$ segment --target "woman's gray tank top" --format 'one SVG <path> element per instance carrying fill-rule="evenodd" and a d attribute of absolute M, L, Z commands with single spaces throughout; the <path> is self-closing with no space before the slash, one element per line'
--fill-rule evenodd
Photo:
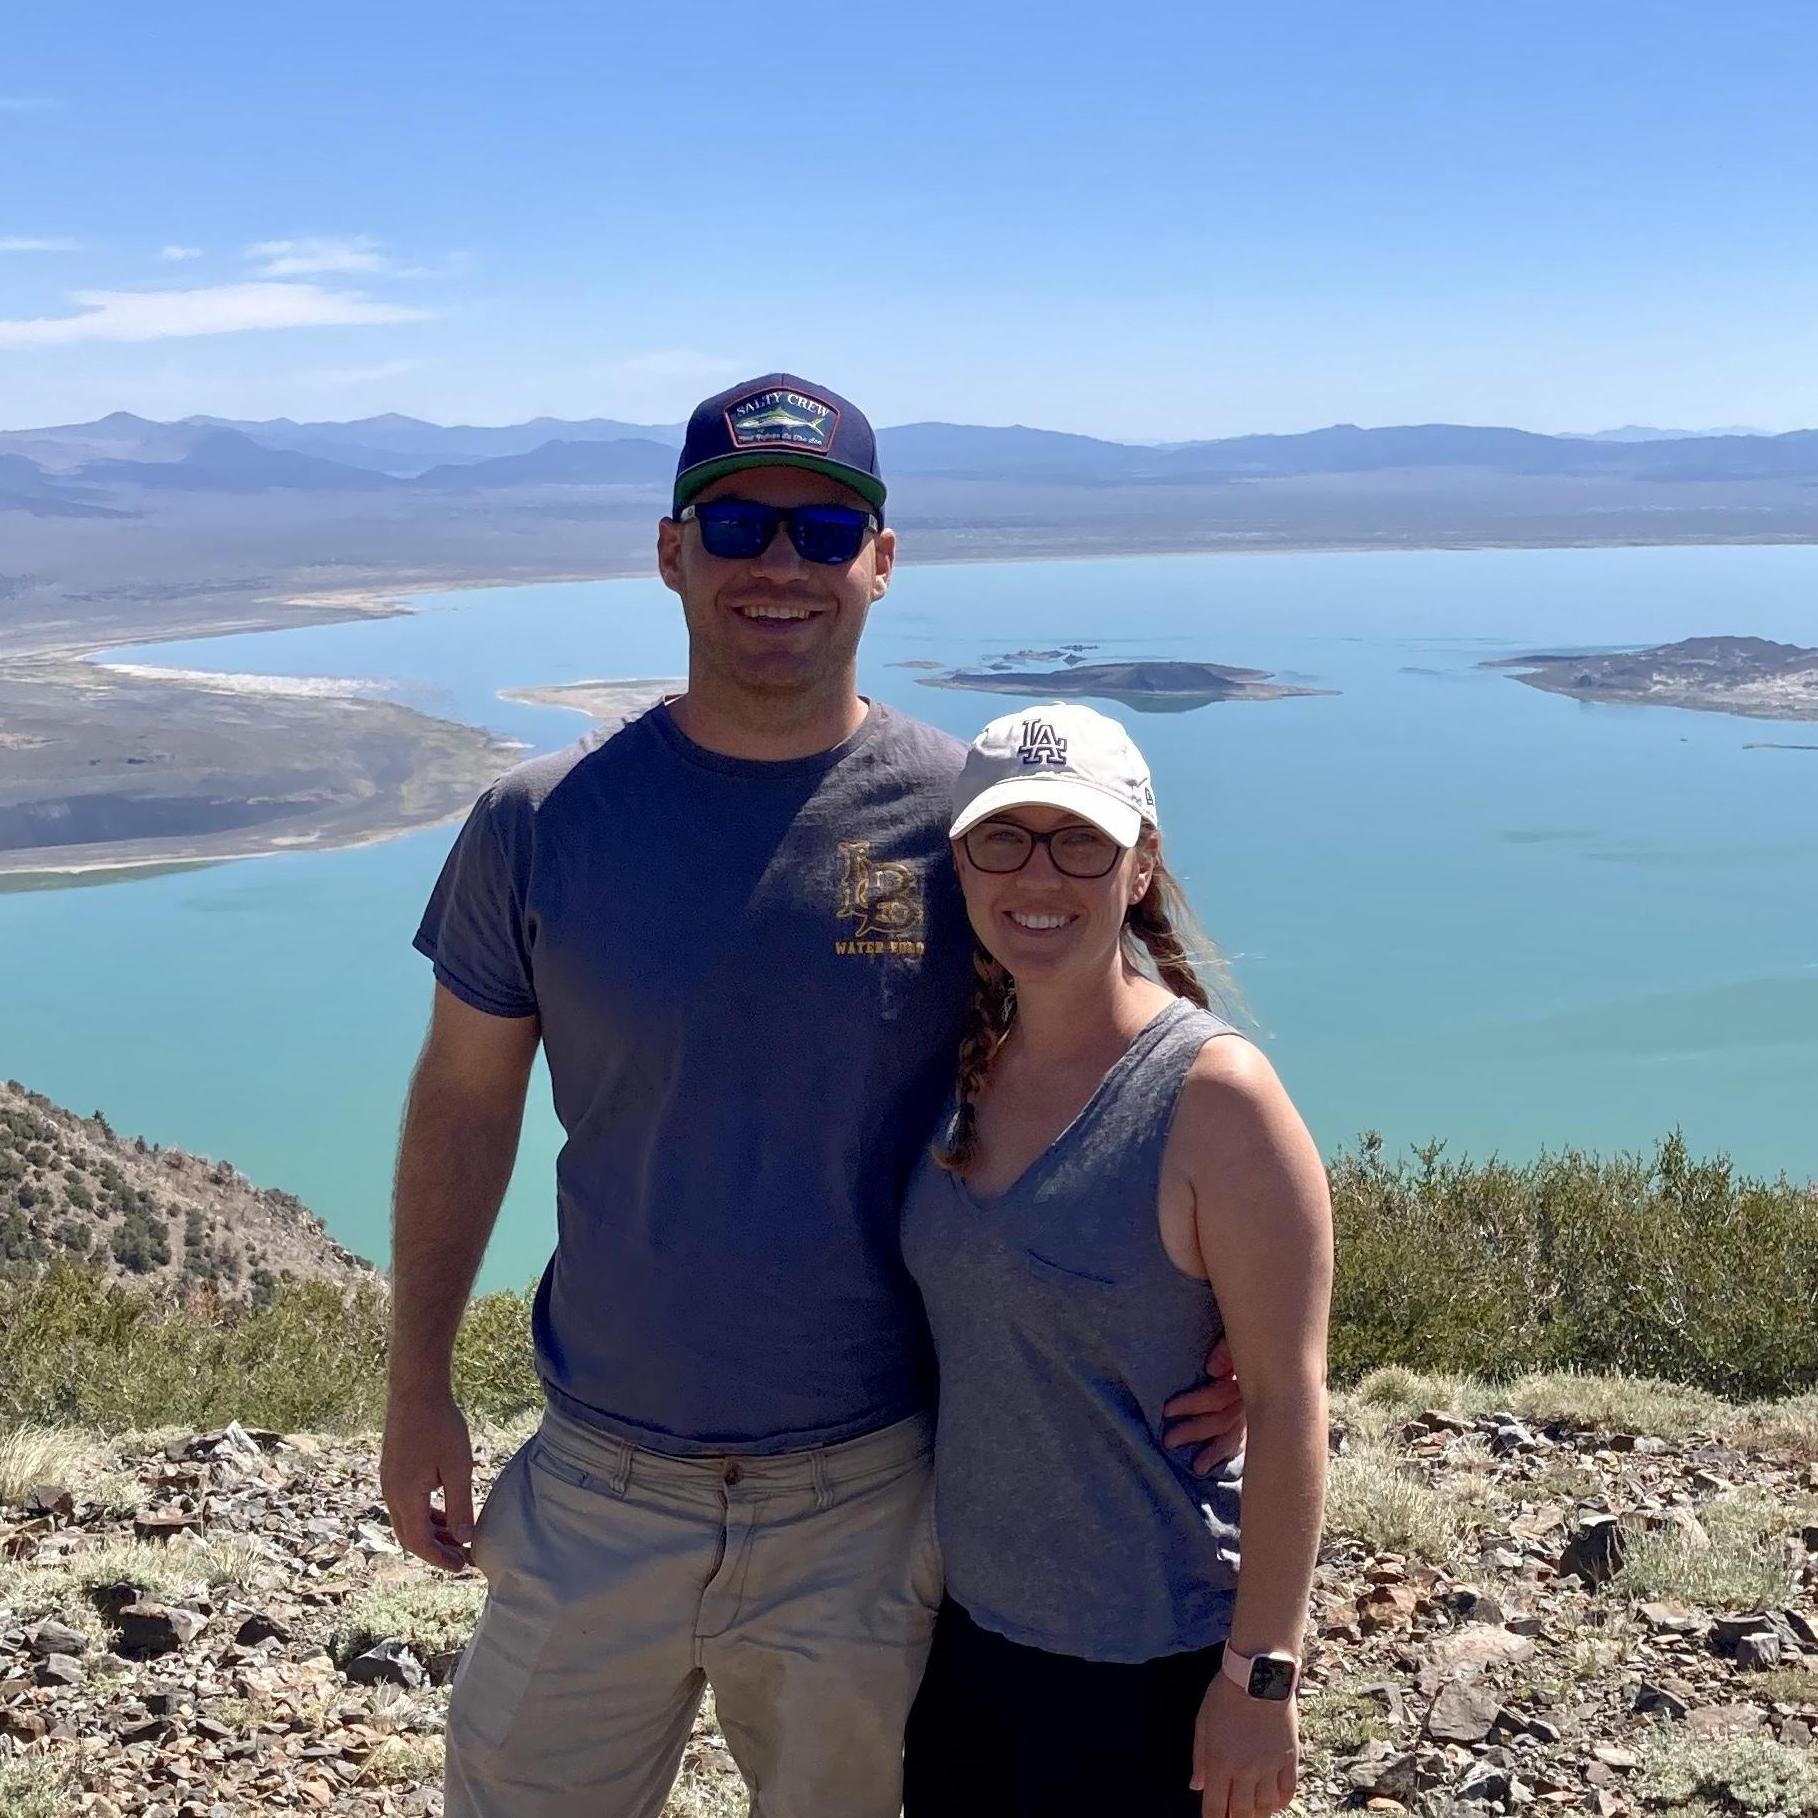
<path fill-rule="evenodd" d="M 905 1198 L 904 1252 L 928 1309 L 940 1376 L 936 1447 L 936 1509 L 949 1593 L 983 1626 L 1021 1643 L 1088 1659 L 1128 1663 L 1205 1647 L 1229 1635 L 1237 1574 L 1241 1459 L 1200 1480 L 1162 1446 L 1163 1402 L 1198 1379 L 1224 1324 L 1210 1286 L 1179 1272 L 1162 1246 L 1157 1215 L 1162 1159 L 1183 1082 L 1202 1046 L 1231 1026 L 1179 998 L 1143 1028 L 1076 1119 L 1005 1193 L 984 1200 L 925 1157 Z"/>

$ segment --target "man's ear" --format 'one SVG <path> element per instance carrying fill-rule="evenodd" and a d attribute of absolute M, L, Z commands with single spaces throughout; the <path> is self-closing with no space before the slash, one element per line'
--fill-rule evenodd
<path fill-rule="evenodd" d="M 681 565 L 683 527 L 676 519 L 666 516 L 659 521 L 657 536 L 657 557 L 659 574 L 665 585 L 678 594 L 682 594 Z"/>
<path fill-rule="evenodd" d="M 870 595 L 872 602 L 882 598 L 889 586 L 896 550 L 896 540 L 893 528 L 884 527 L 876 535 L 874 546 L 874 575 Z"/>

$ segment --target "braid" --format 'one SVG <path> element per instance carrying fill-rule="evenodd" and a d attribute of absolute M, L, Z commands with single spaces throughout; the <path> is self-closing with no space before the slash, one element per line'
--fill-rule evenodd
<path fill-rule="evenodd" d="M 937 1164 L 952 1173 L 963 1174 L 977 1157 L 976 1102 L 997 1053 L 1009 1033 L 1015 1014 L 1015 985 L 1009 973 L 980 946 L 975 946 L 973 962 L 975 977 L 968 1028 L 959 1050 L 957 1081 L 957 1109 L 944 1143 L 937 1142 L 932 1153 Z"/>

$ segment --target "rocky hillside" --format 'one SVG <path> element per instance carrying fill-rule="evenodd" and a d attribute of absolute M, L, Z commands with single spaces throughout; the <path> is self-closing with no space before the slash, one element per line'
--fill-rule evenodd
<path fill-rule="evenodd" d="M 1749 1409 L 1625 1379 L 1534 1377 L 1497 1388 L 1381 1370 L 1336 1404 L 1327 1528 L 1308 1639 L 1301 1810 L 1504 1814 L 1546 1810 L 1641 1818 L 1818 1812 L 1818 1398 Z M 374 1441 L 248 1430 L 238 1426 L 100 1442 L 54 1431 L 0 1438 L 0 1813 L 7 1818 L 200 1818 L 274 1810 L 436 1815 L 447 1684 L 484 1592 L 474 1573 L 443 1577 L 397 1551 L 378 1494 Z M 738 1775 L 708 1713 L 696 1729 L 667 1818 L 732 1818 L 746 1810 Z M 475 1434 L 485 1481 L 524 1436 L 529 1420 Z"/>
<path fill-rule="evenodd" d="M 290 1193 L 256 1188 L 229 1164 L 115 1134 L 101 1113 L 83 1119 L 10 1080 L 0 1087 L 0 1268 L 38 1266 L 63 1258 L 90 1263 L 121 1279 L 174 1289 L 208 1289 L 228 1299 L 259 1298 L 284 1278 L 325 1279 L 345 1284 L 374 1278 L 373 1266 L 336 1243 L 316 1216 Z"/>

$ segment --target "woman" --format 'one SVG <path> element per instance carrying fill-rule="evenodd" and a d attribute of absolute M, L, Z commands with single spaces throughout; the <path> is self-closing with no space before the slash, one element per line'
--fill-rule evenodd
<path fill-rule="evenodd" d="M 1263 1055 L 1213 1015 L 1175 925 L 1178 893 L 1162 864 L 1149 771 L 1121 726 L 1088 708 L 1056 704 L 994 720 L 975 741 L 956 791 L 953 847 L 979 949 L 977 987 L 951 1114 L 905 1200 L 904 1249 L 929 1311 L 941 1376 L 935 1492 L 948 1592 L 906 1742 L 906 1817 L 1249 1818 L 1287 1805 L 1298 1769 L 1294 1687 L 1320 1521 L 1327 1431 L 1323 1374 L 1332 1246 L 1324 1170 L 1305 1128 Z M 1223 1326 L 1248 1414 L 1248 1457 L 1201 1479 L 1163 1445 L 1162 1400 L 1205 1356 Z M 1239 1470 L 1246 1537 L 1238 1571 Z"/>

